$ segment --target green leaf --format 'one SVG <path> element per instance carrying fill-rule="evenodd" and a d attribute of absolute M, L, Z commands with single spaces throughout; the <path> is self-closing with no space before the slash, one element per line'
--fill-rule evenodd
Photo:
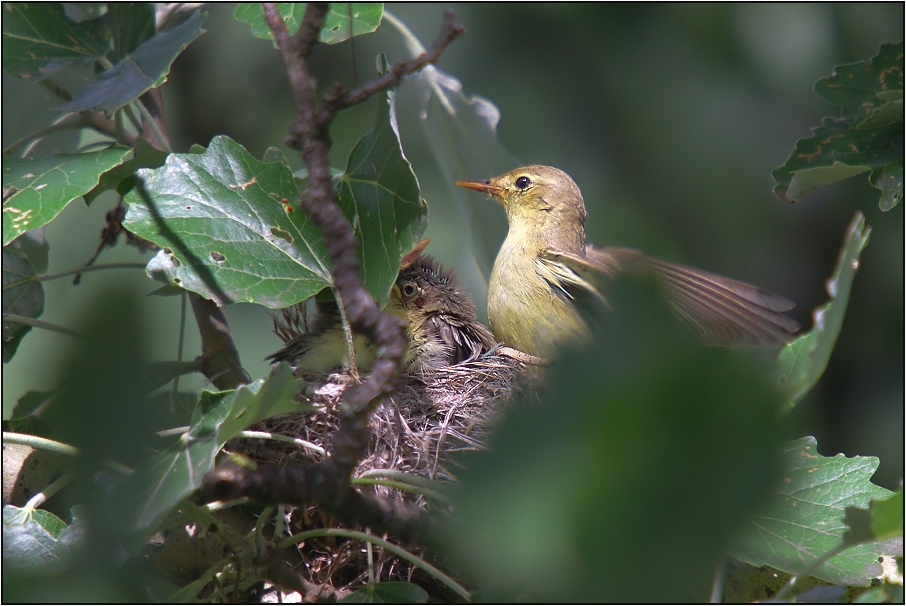
<path fill-rule="evenodd" d="M 305 413 L 315 409 L 293 400 L 303 381 L 293 379 L 290 365 L 283 363 L 275 366 L 267 380 L 261 380 L 234 390 L 219 392 L 203 392 L 192 418 L 189 432 L 182 435 L 176 444 L 152 458 L 150 462 L 126 481 L 122 488 L 122 494 L 131 496 L 126 500 L 127 513 L 135 530 L 149 528 L 182 499 L 199 487 L 204 475 L 213 468 L 215 456 L 226 442 L 247 427 L 268 417 L 289 412 Z"/>
<path fill-rule="evenodd" d="M 485 278 L 489 278 L 497 253 L 507 233 L 507 223 L 504 213 L 485 197 L 472 194 L 455 184 L 456 180 L 485 179 L 499 175 L 520 165 L 499 141 L 496 130 L 501 114 L 494 104 L 479 96 L 465 96 L 460 81 L 430 64 L 408 80 L 415 86 L 422 101 L 419 118 L 437 165 L 449 188 L 448 197 L 455 201 L 465 224 L 470 230 L 471 251 Z M 426 50 L 418 39 L 395 17 L 387 16 L 386 21 L 399 31 L 410 56 L 417 57 Z"/>
<path fill-rule="evenodd" d="M 67 18 L 60 3 L 4 3 L 2 25 L 2 62 L 4 71 L 25 79 L 33 78 L 41 80 L 65 67 L 90 63 L 106 54 L 109 49 L 109 42 L 105 43 L 95 38 L 88 27 L 78 24 Z"/>
<path fill-rule="evenodd" d="M 903 492 L 902 488 L 886 498 L 878 500 L 872 499 L 868 509 L 853 507 L 846 507 L 844 522 L 851 529 L 844 534 L 844 541 L 850 545 L 903 536 L 903 509 L 904 505 Z"/>
<path fill-rule="evenodd" d="M 902 121 L 876 127 L 860 129 L 853 128 L 843 120 L 824 118 L 821 126 L 813 130 L 813 137 L 799 140 L 786 163 L 772 172 L 775 182 L 774 193 L 782 201 L 793 203 L 816 188 L 868 171 L 883 171 L 890 165 L 901 165 L 904 152 Z"/>
<path fill-rule="evenodd" d="M 368 585 L 344 597 L 338 603 L 407 604 L 424 604 L 428 602 L 428 593 L 417 584 L 405 582 L 377 582 Z"/>
<path fill-rule="evenodd" d="M 846 122 L 858 128 L 876 127 L 893 122 L 904 120 L 903 96 L 904 86 L 904 46 L 901 42 L 896 44 L 882 44 L 878 55 L 871 60 L 837 66 L 832 75 L 817 82 L 815 86 L 815 92 L 828 101 L 840 105 Z"/>
<path fill-rule="evenodd" d="M 847 230 L 838 261 L 832 276 L 827 282 L 826 287 L 831 300 L 813 312 L 815 323 L 812 329 L 786 345 L 778 354 L 778 381 L 788 396 L 785 408 L 790 409 L 811 390 L 823 374 L 841 329 L 854 277 L 859 265 L 860 254 L 868 242 L 871 229 L 865 226 L 864 215 L 857 211 Z"/>
<path fill-rule="evenodd" d="M 135 99 L 148 90 L 164 83 L 172 62 L 187 46 L 205 31 L 201 26 L 208 14 L 196 11 L 193 15 L 178 25 L 157 34 L 146 41 L 111 68 L 103 72 L 96 81 L 87 85 L 76 94 L 71 102 L 64 105 L 61 109 L 65 111 L 78 111 L 92 109 L 101 109 L 112 111 Z"/>
<path fill-rule="evenodd" d="M 44 227 L 39 227 L 28 231 L 13 240 L 8 246 L 11 250 L 25 254 L 33 266 L 36 273 L 40 274 L 46 272 L 48 267 L 48 263 L 49 245 L 45 238 L 45 231 Z"/>
<path fill-rule="evenodd" d="M 730 553 L 735 557 L 754 566 L 769 566 L 793 574 L 841 543 L 846 526 L 843 522 L 844 508 L 849 507 L 867 508 L 871 499 L 883 499 L 892 493 L 869 482 L 879 463 L 875 457 L 858 457 L 848 458 L 841 454 L 831 458 L 819 455 L 816 450 L 817 442 L 812 436 L 787 443 L 782 452 L 786 472 L 783 481 L 773 492 L 771 506 L 750 520 L 748 526 L 734 542 Z M 877 557 L 896 554 L 895 547 L 891 543 L 875 542 L 852 547 L 817 568 L 813 576 L 834 584 L 854 586 L 866 586 L 883 571 Z"/>
<path fill-rule="evenodd" d="M 350 24 L 349 3 L 331 3 L 322 29 L 319 35 L 319 41 L 329 44 L 335 44 L 349 39 Z M 383 11 L 383 3 L 352 3 L 352 37 L 375 31 L 381 22 Z M 234 13 L 234 19 L 250 24 L 253 37 L 274 40 L 264 17 L 261 3 L 239 3 Z M 304 15 L 307 3 L 277 3 L 278 9 L 291 35 L 298 30 Z"/>
<path fill-rule="evenodd" d="M 398 274 L 401 257 L 419 241 L 427 223 L 427 205 L 421 197 L 418 182 L 402 150 L 395 112 L 394 95 L 391 91 L 380 104 L 374 129 L 358 141 L 349 156 L 345 173 L 339 179 L 336 187 L 338 203 L 352 225 L 359 244 L 358 252 L 362 267 L 362 279 L 366 289 L 382 307 L 389 300 L 389 292 Z"/>
<path fill-rule="evenodd" d="M 903 535 L 904 529 L 903 513 L 904 509 L 904 492 L 902 487 L 888 498 L 877 500 L 872 500 L 870 507 L 872 515 L 872 531 L 877 539 L 884 539 Z"/>
<path fill-rule="evenodd" d="M 5 572 L 13 574 L 41 570 L 58 570 L 70 562 L 73 554 L 73 550 L 84 532 L 84 525 L 73 509 L 73 522 L 68 526 L 54 514 L 43 510 L 29 510 L 9 505 L 3 505 L 3 560 Z"/>
<path fill-rule="evenodd" d="M 16 192 L 3 200 L 3 246 L 26 231 L 47 224 L 59 214 L 67 204 L 88 192 L 97 185 L 102 174 L 121 163 L 132 149 L 124 146 L 115 146 L 94 153 L 58 155 L 40 159 L 4 158 L 2 183 L 4 191 L 12 186 Z"/>
<path fill-rule="evenodd" d="M 284 162 L 262 163 L 253 158 L 244 147 L 221 135 L 202 154 L 170 154 L 164 166 L 156 170 L 142 169 L 137 172 L 136 186 L 124 194 L 130 206 L 123 224 L 126 228 L 163 248 L 148 264 L 148 274 L 174 283 L 223 304 L 238 301 L 254 302 L 274 308 L 286 307 L 310 296 L 331 284 L 330 263 L 320 232 L 304 213 L 296 209 L 290 213 L 282 200 L 295 200 L 300 196 L 290 169 Z"/>
<path fill-rule="evenodd" d="M 888 602 L 888 596 L 885 587 L 874 587 L 862 593 L 851 602 L 858 604 L 860 603 L 865 604 L 878 604 Z"/>
<path fill-rule="evenodd" d="M 15 354 L 19 345 L 26 334 L 31 331 L 32 326 L 24 323 L 9 320 L 5 317 L 11 314 L 36 319 L 43 313 L 44 301 L 44 292 L 42 284 L 37 281 L 34 269 L 24 254 L 4 247 L 2 253 L 2 340 L 2 355 L 3 363 L 9 362 Z"/>
<path fill-rule="evenodd" d="M 95 39 L 110 43 L 111 51 L 108 57 L 112 62 L 117 62 L 125 57 L 154 35 L 156 31 L 155 16 L 155 6 L 151 3 L 127 3 L 114 2 L 106 4 L 106 12 L 86 25 L 91 29 Z"/>
<path fill-rule="evenodd" d="M 140 168 L 158 168 L 164 164 L 168 154 L 155 148 L 143 138 L 137 138 L 133 158 L 105 173 L 101 176 L 97 185 L 83 197 L 89 206 L 98 196 L 107 191 L 116 189 L 122 181 L 130 177 Z"/>
<path fill-rule="evenodd" d="M 593 347 L 569 353 L 546 373 L 550 386 L 537 401 L 517 402 L 498 423 L 488 451 L 474 454 L 461 473 L 462 487 L 454 502 L 454 518 L 445 537 L 456 566 L 476 577 L 483 601 L 518 601 L 674 603 L 701 600 L 730 537 L 747 516 L 756 513 L 760 501 L 780 475 L 776 459 L 775 412 L 779 396 L 766 379 L 737 352 L 700 348 L 682 338 L 654 296 L 625 299 L 616 287 L 608 300 L 621 314 L 618 322 L 606 318 Z M 653 555 L 670 565 L 657 566 L 656 581 L 626 584 Z"/>

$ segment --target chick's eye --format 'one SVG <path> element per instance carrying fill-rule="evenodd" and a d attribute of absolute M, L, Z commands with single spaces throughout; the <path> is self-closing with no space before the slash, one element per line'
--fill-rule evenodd
<path fill-rule="evenodd" d="M 527 176 L 522 176 L 517 178 L 515 182 L 515 186 L 520 189 L 525 189 L 531 185 L 531 181 Z"/>
<path fill-rule="evenodd" d="M 405 285 L 404 285 L 402 290 L 404 295 L 407 296 L 412 296 L 415 294 L 416 290 L 413 284 L 407 284 Z"/>

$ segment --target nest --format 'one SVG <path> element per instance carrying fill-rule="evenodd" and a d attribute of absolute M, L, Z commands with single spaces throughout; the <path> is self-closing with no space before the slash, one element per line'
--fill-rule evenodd
<path fill-rule="evenodd" d="M 389 485 L 381 479 L 400 480 L 399 471 L 438 481 L 440 486 L 455 482 L 464 452 L 484 449 L 495 422 L 523 391 L 532 394 L 540 360 L 501 346 L 474 360 L 415 376 L 403 375 L 399 390 L 379 406 L 370 416 L 371 440 L 365 456 L 353 474 L 360 488 L 387 498 L 409 502 L 425 508 L 445 505 L 424 495 L 436 495 L 438 484 L 417 493 Z M 294 375 L 306 381 L 295 399 L 319 407 L 315 412 L 283 414 L 263 421 L 249 430 L 289 437 L 294 443 L 269 439 L 243 439 L 230 442 L 226 450 L 241 453 L 260 463 L 287 465 L 316 462 L 326 455 L 332 435 L 339 428 L 339 408 L 344 391 L 356 381 L 347 371 L 324 375 L 297 368 Z M 298 554 L 303 559 L 304 576 L 323 590 L 319 598 L 336 599 L 366 584 L 368 564 L 363 545 L 356 541 L 326 539 L 308 540 Z M 457 596 L 420 570 L 377 547 L 373 566 L 376 580 L 416 581 L 442 601 L 457 600 Z M 292 512 L 288 526 L 297 529 L 336 525 L 322 511 L 310 507 Z M 275 331 L 285 341 L 305 331 L 304 307 L 283 314 L 283 322 L 275 317 Z M 419 548 L 416 553 L 433 560 Z"/>
<path fill-rule="evenodd" d="M 403 376 L 400 389 L 377 408 L 370 417 L 371 439 L 366 456 L 356 469 L 355 477 L 381 476 L 381 472 L 406 472 L 446 482 L 455 482 L 459 453 L 483 449 L 493 425 L 502 412 L 526 385 L 525 360 L 503 348 L 491 352 L 474 361 L 437 369 L 428 375 Z M 295 374 L 306 381 L 296 400 L 320 407 L 316 412 L 283 414 L 264 421 L 249 429 L 294 438 L 296 443 L 274 440 L 244 439 L 230 442 L 230 450 L 244 454 L 261 463 L 287 465 L 318 461 L 328 448 L 330 436 L 339 426 L 338 412 L 343 392 L 355 382 L 347 371 L 324 375 L 297 369 Z M 377 494 L 399 499 L 414 497 L 411 493 L 376 485 Z"/>

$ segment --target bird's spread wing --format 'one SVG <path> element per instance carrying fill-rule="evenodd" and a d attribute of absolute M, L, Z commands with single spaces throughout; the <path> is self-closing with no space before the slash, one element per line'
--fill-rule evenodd
<path fill-rule="evenodd" d="M 793 308 L 795 304 L 784 297 L 745 283 L 700 270 L 650 257 L 632 249 L 613 247 L 598 248 L 588 245 L 586 249 L 586 264 L 599 270 L 599 276 L 614 276 L 618 274 L 638 275 L 651 278 L 668 301 L 675 314 L 696 332 L 700 339 L 707 344 L 722 346 L 749 345 L 776 347 L 788 342 L 799 329 L 798 323 L 782 313 Z"/>
<path fill-rule="evenodd" d="M 572 299 L 592 299 L 607 306 L 608 304 L 601 292 L 602 281 L 609 275 L 603 267 L 596 266 L 580 256 L 565 252 L 550 249 L 546 249 L 540 253 L 538 261 L 540 273 L 551 285 Z"/>

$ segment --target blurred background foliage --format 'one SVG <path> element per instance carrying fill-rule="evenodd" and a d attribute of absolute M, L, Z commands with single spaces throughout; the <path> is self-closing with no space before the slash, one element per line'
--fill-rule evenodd
<path fill-rule="evenodd" d="M 873 231 L 856 278 L 843 330 L 825 376 L 794 414 L 794 436 L 816 435 L 821 454 L 874 455 L 882 460 L 874 482 L 893 489 L 903 475 L 904 323 L 903 204 L 883 214 L 877 204 L 879 194 L 863 175 L 817 190 L 792 208 L 773 197 L 771 171 L 785 162 L 796 141 L 839 109 L 815 96 L 812 85 L 838 65 L 873 58 L 882 43 L 902 40 L 903 4 L 846 4 L 638 5 L 554 4 L 386 4 L 429 46 L 439 31 L 444 8 L 450 6 L 469 31 L 444 54 L 438 67 L 461 80 L 466 94 L 483 96 L 500 108 L 499 139 L 522 164 L 550 164 L 568 172 L 581 187 L 590 216 L 586 226 L 589 242 L 637 247 L 649 253 L 740 279 L 783 294 L 798 302 L 793 314 L 806 330 L 812 325 L 811 310 L 827 300 L 824 283 L 833 268 L 846 226 L 856 209 L 861 209 Z M 177 59 L 163 91 L 175 152 L 225 133 L 260 157 L 269 146 L 281 146 L 295 112 L 280 61 L 270 42 L 250 37 L 248 26 L 233 20 L 233 5 L 209 5 L 205 33 Z M 485 285 L 467 248 L 466 229 L 422 137 L 412 85 L 403 84 L 398 95 L 401 138 L 429 206 L 430 253 L 458 270 L 483 310 Z M 24 340 L 15 359 L 4 368 L 4 417 L 26 390 L 56 387 L 73 344 L 69 337 L 36 330 Z M 316 48 L 312 61 L 321 86 L 340 78 L 347 86 L 373 76 L 375 55 L 384 51 L 392 63 L 405 55 L 397 32 L 386 26 L 351 42 Z M 89 206 L 74 202 L 47 229 L 51 274 L 88 261 L 115 197 L 108 193 Z M 78 288 L 65 279 L 45 283 L 47 302 L 43 320 L 71 327 L 99 293 L 122 285 L 144 294 L 159 287 L 137 270 L 86 273 Z M 45 123 L 59 102 L 38 85 L 3 74 L 3 147 Z M 227 311 L 244 365 L 254 379 L 266 374 L 265 356 L 280 347 L 264 307 L 234 304 Z M 174 359 L 179 328 L 179 297 L 154 298 L 139 302 L 154 359 Z M 333 127 L 332 166 L 342 168 L 355 141 L 372 126 L 375 101 L 343 112 Z M 136 250 L 122 246 L 104 254 L 99 262 L 137 261 Z M 199 352 L 198 336 L 189 322 L 187 357 Z M 294 168 L 302 165 L 297 153 L 284 149 Z"/>

